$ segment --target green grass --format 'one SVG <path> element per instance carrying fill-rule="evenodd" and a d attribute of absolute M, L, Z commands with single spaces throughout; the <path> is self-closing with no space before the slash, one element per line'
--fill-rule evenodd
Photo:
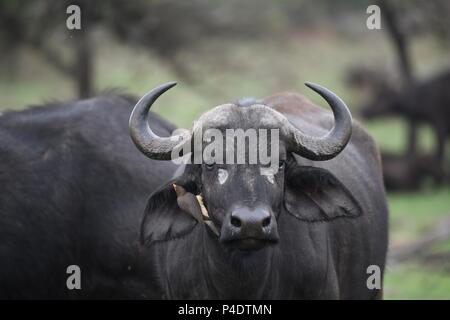
<path fill-rule="evenodd" d="M 431 269 L 427 269 L 417 265 L 402 265 L 404 266 L 388 268 L 385 278 L 384 297 L 386 299 L 450 299 L 450 277 L 448 272 L 438 271 Z"/>
<path fill-rule="evenodd" d="M 440 220 L 446 216 L 450 215 L 450 187 L 437 189 L 432 189 L 414 193 L 392 193 L 387 196 L 390 208 L 390 244 L 403 245 L 416 240 L 437 226 Z M 388 268 L 387 266 L 384 284 L 385 288 L 384 299 L 450 299 L 450 270 L 443 265 L 431 267 L 423 265 L 417 262 Z M 432 246 L 430 253 L 450 253 L 450 240 L 439 242 Z"/>
<path fill-rule="evenodd" d="M 411 193 L 393 193 L 388 195 L 388 200 L 390 208 L 390 231 L 391 237 L 390 241 L 395 244 L 402 243 L 416 239 L 421 235 L 427 232 L 436 225 L 437 222 L 445 216 L 450 215 L 450 188 L 432 189 L 421 192 Z"/>
<path fill-rule="evenodd" d="M 433 253 L 449 253 L 450 251 L 450 239 L 444 241 L 442 241 L 433 245 L 432 250 Z M 450 261 L 449 262 L 450 264 Z"/>

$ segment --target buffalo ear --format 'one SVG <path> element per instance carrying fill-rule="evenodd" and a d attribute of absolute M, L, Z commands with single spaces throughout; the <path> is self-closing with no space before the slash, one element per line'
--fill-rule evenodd
<path fill-rule="evenodd" d="M 192 231 L 198 222 L 188 213 L 187 213 L 180 208 L 177 202 L 177 195 L 173 187 L 172 183 L 171 183 L 164 186 L 152 194 L 148 200 L 144 218 L 141 227 L 141 243 L 148 245 L 160 241 L 166 241 L 182 237 L 186 235 Z"/>
<path fill-rule="evenodd" d="M 298 219 L 311 222 L 324 221 L 329 221 L 338 218 L 354 218 L 362 215 L 362 210 L 360 205 L 350 192 L 332 173 L 325 169 L 315 167 L 297 166 L 288 170 L 284 203 L 287 211 Z"/>

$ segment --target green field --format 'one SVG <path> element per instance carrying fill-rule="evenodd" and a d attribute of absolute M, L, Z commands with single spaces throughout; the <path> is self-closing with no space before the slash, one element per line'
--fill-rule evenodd
<path fill-rule="evenodd" d="M 388 194 L 390 210 L 390 244 L 407 244 L 415 240 L 433 230 L 442 218 L 450 214 L 450 187 L 437 190 L 429 190 L 417 193 Z M 436 265 L 430 265 L 421 260 L 411 259 L 411 261 L 402 265 L 388 266 L 385 281 L 385 299 L 450 299 L 450 261 Z M 433 252 L 450 253 L 450 240 L 435 243 L 432 248 Z"/>
<path fill-rule="evenodd" d="M 204 111 L 216 105 L 248 96 L 264 97 L 278 91 L 292 90 L 302 92 L 320 105 L 325 105 L 319 98 L 304 87 L 303 82 L 310 81 L 319 83 L 335 91 L 347 102 L 358 119 L 358 107 L 365 96 L 346 87 L 343 81 L 345 71 L 354 64 L 374 65 L 388 69 L 394 66 L 391 49 L 380 34 L 376 32 L 366 37 L 341 37 L 334 34 L 317 32 L 314 36 L 300 34 L 284 39 L 270 39 L 265 42 L 212 42 L 182 56 L 183 61 L 195 81 L 188 82 L 181 79 L 178 86 L 160 99 L 153 109 L 180 126 L 189 127 L 194 119 Z M 95 84 L 98 90 L 119 87 L 130 93 L 140 96 L 156 85 L 179 78 L 171 68 L 147 52 L 134 52 L 127 48 L 104 39 L 98 46 Z M 6 69 L 0 73 L 0 111 L 23 108 L 30 104 L 36 104 L 55 99 L 62 100 L 75 98 L 73 84 L 44 63 L 34 52 L 22 52 L 17 74 L 11 76 Z M 420 238 L 435 227 L 443 217 L 450 215 L 450 187 L 435 189 L 430 187 L 421 192 L 388 194 L 391 214 L 390 227 L 391 244 L 404 244 Z M 425 265 L 421 262 L 413 260 L 401 265 L 388 266 L 385 282 L 385 299 L 450 299 L 450 267 L 442 265 Z M 405 144 L 405 125 L 400 119 L 363 123 L 373 135 L 382 149 L 401 153 Z M 420 76 L 426 76 L 448 65 L 448 57 L 430 39 L 422 39 L 413 46 L 414 58 Z M 421 132 L 420 139 L 423 150 L 431 150 L 434 144 L 431 131 L 425 127 Z M 450 242 L 436 244 L 436 250 L 450 252 Z"/>

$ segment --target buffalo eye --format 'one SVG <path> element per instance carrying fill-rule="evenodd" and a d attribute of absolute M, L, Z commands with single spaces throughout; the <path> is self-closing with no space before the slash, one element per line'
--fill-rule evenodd
<path fill-rule="evenodd" d="M 284 169 L 285 167 L 285 160 L 280 160 L 279 163 L 279 169 Z"/>

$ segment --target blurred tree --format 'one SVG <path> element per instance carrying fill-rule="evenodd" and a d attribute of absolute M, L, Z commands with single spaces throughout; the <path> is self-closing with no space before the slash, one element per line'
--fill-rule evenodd
<path fill-rule="evenodd" d="M 386 29 L 394 46 L 399 66 L 399 70 L 403 81 L 402 87 L 412 86 L 413 81 L 413 68 L 411 62 L 409 47 L 409 39 L 405 30 L 401 28 L 399 17 L 402 13 L 400 10 L 396 9 L 390 1 L 383 0 L 379 0 L 378 4 L 381 10 L 383 19 L 385 22 Z M 417 123 L 412 120 L 408 120 L 408 141 L 407 152 L 408 156 L 413 157 L 416 155 L 417 136 Z"/>
<path fill-rule="evenodd" d="M 403 78 L 405 85 L 409 85 L 412 81 L 413 77 L 413 73 L 410 54 L 409 49 L 409 39 L 407 33 L 401 28 L 399 17 L 402 13 L 401 11 L 396 9 L 392 4 L 392 2 L 383 0 L 379 0 L 378 3 L 380 7 L 387 31 L 395 48 L 398 59 L 399 66 L 400 66 L 399 70 Z"/>
<path fill-rule="evenodd" d="M 380 7 L 385 24 L 385 28 L 394 46 L 398 61 L 399 71 L 404 80 L 404 85 L 408 85 L 410 82 L 415 81 L 414 68 L 412 61 L 411 53 L 409 49 L 411 42 L 417 37 L 425 34 L 430 35 L 437 39 L 442 44 L 447 46 L 450 42 L 450 4 L 449 0 L 399 0 L 395 1 L 391 0 L 378 0 L 377 3 Z"/>
<path fill-rule="evenodd" d="M 266 17 L 273 5 L 261 6 L 257 0 L 249 0 L 244 3 L 233 0 L 226 2 L 202 0 L 154 0 L 150 1 L 138 0 L 129 1 L 119 0 L 108 0 L 95 2 L 86 0 L 61 1 L 47 0 L 36 1 L 20 0 L 2 0 L 0 4 L 0 49 L 16 61 L 18 51 L 26 46 L 35 50 L 51 65 L 63 74 L 73 79 L 80 97 L 87 97 L 94 93 L 93 83 L 96 43 L 94 43 L 92 35 L 95 30 L 101 28 L 127 45 L 144 48 L 154 53 L 169 63 L 180 76 L 189 79 L 189 74 L 183 64 L 178 62 L 177 56 L 182 52 L 194 48 L 202 41 L 216 37 L 252 37 L 262 34 L 268 30 Z M 81 30 L 67 30 L 66 25 L 66 8 L 73 3 L 81 7 Z M 262 8 L 254 15 L 254 7 Z"/>
<path fill-rule="evenodd" d="M 25 47 L 36 51 L 52 66 L 65 75 L 73 79 L 77 86 L 79 97 L 86 97 L 92 94 L 92 59 L 93 51 L 90 41 L 90 30 L 88 26 L 94 18 L 89 10 L 82 10 L 82 20 L 83 26 L 81 30 L 67 30 L 66 25 L 68 1 L 28 1 L 24 0 L 14 1 L 5 1 L 0 1 L 0 48 L 8 55 L 16 58 L 19 51 Z M 88 1 L 70 2 L 88 7 Z M 68 53 L 75 52 L 72 56 Z"/>

